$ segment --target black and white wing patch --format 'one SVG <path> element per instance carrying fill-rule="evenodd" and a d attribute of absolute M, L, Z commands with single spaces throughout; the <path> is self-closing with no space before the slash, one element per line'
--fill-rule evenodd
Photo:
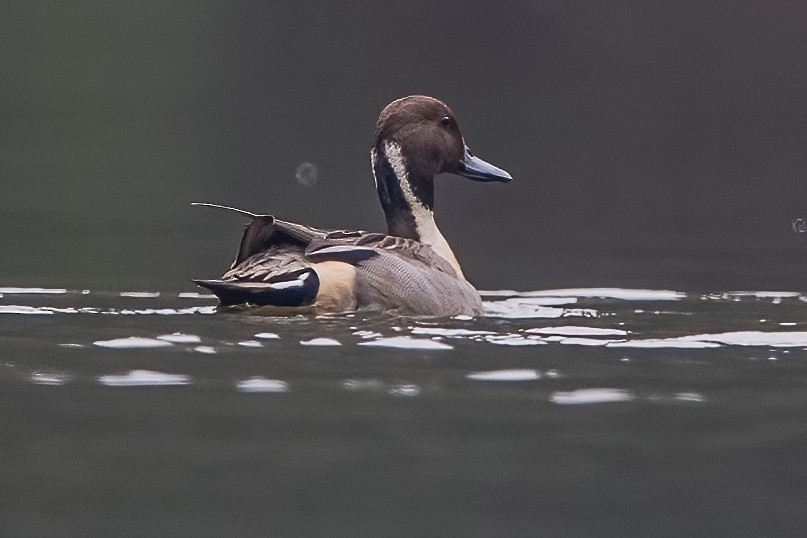
<path fill-rule="evenodd" d="M 305 306 L 314 303 L 320 284 L 317 274 L 310 266 L 294 272 L 281 274 L 274 278 L 267 281 L 253 280 L 194 280 L 195 283 L 213 292 L 219 299 L 222 306 L 228 306 L 240 304 L 250 304 L 259 306 L 268 305 L 287 307 Z"/>

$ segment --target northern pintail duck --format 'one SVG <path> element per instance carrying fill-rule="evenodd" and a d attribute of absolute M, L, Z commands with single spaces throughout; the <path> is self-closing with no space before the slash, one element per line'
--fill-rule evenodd
<path fill-rule="evenodd" d="M 407 315 L 450 316 L 463 314 L 476 316 L 482 312 L 482 303 L 478 292 L 465 278 L 455 256 L 434 221 L 434 176 L 445 171 L 478 181 L 508 182 L 513 178 L 506 172 L 475 156 L 467 147 L 454 114 L 448 106 L 436 99 L 423 96 L 410 96 L 396 100 L 384 108 L 377 122 L 371 159 L 376 188 L 387 221 L 387 234 L 340 230 L 324 230 L 238 210 L 252 218 L 244 233 L 232 267 L 220 279 L 194 281 L 216 294 L 222 306 L 242 304 L 281 307 L 311 307 L 318 312 L 343 312 L 358 309 L 376 309 Z"/>

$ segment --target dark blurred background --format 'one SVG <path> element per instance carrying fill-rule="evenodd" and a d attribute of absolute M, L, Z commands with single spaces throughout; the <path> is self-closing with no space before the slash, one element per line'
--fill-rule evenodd
<path fill-rule="evenodd" d="M 804 289 L 807 239 L 791 231 L 792 219 L 807 215 L 807 3 L 715 0 L 707 2 L 577 1 L 426 2 L 114 1 L 81 2 L 3 2 L 0 9 L 0 282 L 4 285 L 52 285 L 74 288 L 193 289 L 188 278 L 217 276 L 228 265 L 240 234 L 241 217 L 188 206 L 197 200 L 234 205 L 314 225 L 382 230 L 384 221 L 372 185 L 368 154 L 375 118 L 386 102 L 418 92 L 446 100 L 457 114 L 468 142 L 478 155 L 510 171 L 517 180 L 508 185 L 482 185 L 446 175 L 437 187 L 438 221 L 473 282 L 486 289 L 597 286 L 672 288 L 687 290 L 748 289 Z M 319 182 L 305 187 L 294 176 L 303 161 L 317 165 Z"/>

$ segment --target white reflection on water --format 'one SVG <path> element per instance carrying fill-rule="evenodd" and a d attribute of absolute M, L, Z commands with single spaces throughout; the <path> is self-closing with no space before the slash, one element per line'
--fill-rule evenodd
<path fill-rule="evenodd" d="M 406 397 L 412 397 L 420 395 L 421 390 L 419 386 L 414 384 L 401 384 L 399 385 L 393 385 L 388 389 L 388 393 L 393 396 Z"/>
<path fill-rule="evenodd" d="M 0 287 L 0 294 L 63 294 L 67 293 L 68 289 L 58 288 L 25 287 Z"/>
<path fill-rule="evenodd" d="M 99 312 L 102 314 L 121 315 L 182 315 L 199 313 L 200 314 L 213 314 L 217 311 L 215 306 L 194 307 L 179 309 L 168 308 L 156 309 L 133 309 L 117 310 L 113 309 Z"/>
<path fill-rule="evenodd" d="M 126 349 L 147 348 L 169 347 L 173 345 L 172 343 L 164 340 L 160 340 L 153 338 L 134 337 L 113 339 L 111 340 L 102 340 L 93 342 L 94 345 L 99 347 L 106 348 Z"/>
<path fill-rule="evenodd" d="M 508 369 L 506 370 L 497 370 L 472 372 L 466 375 L 467 378 L 478 381 L 496 381 L 501 382 L 528 381 L 540 379 L 542 376 L 537 370 L 529 369 Z"/>
<path fill-rule="evenodd" d="M 363 330 L 355 330 L 352 334 L 359 336 L 364 339 L 377 338 L 382 337 L 383 334 L 375 331 Z M 355 327 L 351 327 L 351 329 L 356 329 Z"/>
<path fill-rule="evenodd" d="M 553 403 L 561 405 L 598 404 L 605 403 L 624 402 L 633 400 L 634 396 L 631 392 L 623 389 L 607 388 L 588 388 L 569 391 L 562 391 L 554 392 L 549 399 Z"/>
<path fill-rule="evenodd" d="M 419 338 L 414 338 L 406 336 L 382 338 L 376 340 L 358 343 L 358 345 L 364 346 L 385 347 L 390 348 L 407 349 L 430 350 L 449 350 L 454 348 L 450 345 L 432 340 Z"/>
<path fill-rule="evenodd" d="M 113 315 L 177 315 L 200 314 L 213 314 L 217 311 L 215 306 L 197 306 L 179 309 L 169 308 L 154 309 L 150 308 L 144 309 L 107 309 L 96 307 L 88 307 L 76 308 L 68 307 L 64 308 L 49 306 L 36 307 L 20 305 L 0 305 L 0 314 L 42 314 L 46 315 L 51 314 L 90 314 Z"/>
<path fill-rule="evenodd" d="M 625 348 L 666 348 L 689 349 L 701 349 L 721 347 L 720 344 L 712 342 L 692 341 L 684 340 L 680 338 L 670 338 L 654 339 L 642 339 L 630 340 L 619 342 L 609 342 L 606 347 Z"/>
<path fill-rule="evenodd" d="M 353 336 L 341 342 L 332 338 L 292 339 L 306 346 L 361 345 L 405 349 L 449 350 L 457 340 L 501 346 L 539 346 L 551 344 L 613 348 L 678 349 L 707 349 L 730 346 L 807 347 L 807 331 L 746 331 L 720 332 L 720 325 L 707 334 L 702 324 L 671 325 L 668 321 L 652 323 L 654 333 L 644 337 L 630 325 L 635 317 L 662 314 L 685 314 L 698 318 L 700 300 L 738 302 L 800 305 L 805 296 L 796 292 L 744 291 L 689 297 L 689 301 L 680 303 L 670 311 L 636 309 L 629 301 L 678 301 L 687 298 L 686 294 L 674 291 L 607 288 L 572 288 L 555 290 L 484 292 L 489 295 L 507 298 L 484 303 L 487 319 L 456 318 L 439 327 L 435 321 L 413 320 L 408 327 L 352 324 L 349 328 Z M 217 310 L 213 304 L 176 309 L 178 297 L 203 298 L 202 294 L 187 293 L 162 295 L 154 291 L 120 292 L 93 291 L 92 298 L 116 301 L 102 306 L 82 306 L 86 291 L 38 287 L 5 287 L 0 289 L 21 303 L 30 296 L 31 305 L 0 305 L 0 314 L 52 314 L 133 315 L 213 315 Z M 151 338 L 134 337 L 95 341 L 94 346 L 113 348 L 135 348 L 164 347 L 173 344 L 200 344 L 202 340 L 198 335 L 181 333 L 163 334 L 156 332 Z M 798 324 L 798 314 L 787 310 L 777 319 L 771 313 L 771 328 L 791 328 Z M 252 339 L 237 342 L 243 347 L 260 347 L 264 341 L 281 338 L 276 332 L 258 332 Z M 117 297 L 147 297 L 155 308 L 122 309 L 118 306 L 129 301 Z M 595 302 L 602 309 L 560 307 L 588 299 L 599 300 L 605 298 L 606 302 Z M 36 294 L 66 294 L 72 302 L 63 303 L 64 298 L 45 298 L 53 306 L 39 306 Z M 568 325 L 585 321 L 578 318 L 597 318 L 613 327 Z M 200 353 L 216 353 L 215 348 L 198 345 L 194 350 Z M 548 320 L 531 327 L 525 325 L 535 317 Z M 402 334 L 392 337 L 387 336 L 392 331 Z M 657 336 L 659 328 L 664 330 L 662 337 Z M 56 343 L 64 348 L 71 344 Z M 236 319 L 229 314 L 226 320 Z"/>
<path fill-rule="evenodd" d="M 34 307 L 18 305 L 0 305 L 0 314 L 42 314 L 46 315 L 50 314 L 54 314 L 54 312 L 48 309 L 43 309 Z"/>
<path fill-rule="evenodd" d="M 484 330 L 472 330 L 460 328 L 453 329 L 434 327 L 414 327 L 411 331 L 412 334 L 420 335 L 441 336 L 452 338 L 457 337 L 465 337 L 491 335 L 497 334 L 496 332 Z"/>
<path fill-rule="evenodd" d="M 329 338 L 322 337 L 309 340 L 300 341 L 300 344 L 306 346 L 340 346 L 342 345 L 339 341 Z"/>
<path fill-rule="evenodd" d="M 508 334 L 510 335 L 488 336 L 484 340 L 490 343 L 498 345 L 513 346 L 523 346 L 546 345 L 547 341 L 538 337 L 525 337 L 515 334 Z"/>
<path fill-rule="evenodd" d="M 760 299 L 774 299 L 793 298 L 802 296 L 799 292 L 779 291 L 734 291 L 730 292 L 725 292 L 717 294 L 711 294 L 704 296 L 705 298 L 716 299 L 716 298 L 725 300 L 730 299 L 748 297 L 754 297 Z"/>
<path fill-rule="evenodd" d="M 264 339 L 280 339 L 280 337 L 278 334 L 270 332 L 262 332 L 254 335 L 255 338 Z"/>
<path fill-rule="evenodd" d="M 524 319 L 541 318 L 552 319 L 566 317 L 586 317 L 590 318 L 598 316 L 598 312 L 593 309 L 575 308 L 561 308 L 546 306 L 539 304 L 535 304 L 526 299 L 520 298 L 511 298 L 503 301 L 484 302 L 483 305 L 485 316 L 512 319 Z"/>
<path fill-rule="evenodd" d="M 342 384 L 343 388 L 349 391 L 362 391 L 379 392 L 385 389 L 385 383 L 379 379 L 372 378 L 370 379 L 345 379 Z"/>
<path fill-rule="evenodd" d="M 270 393 L 287 392 L 289 388 L 288 384 L 284 381 L 259 377 L 255 376 L 247 380 L 240 381 L 236 383 L 236 388 L 239 392 L 248 393 Z"/>
<path fill-rule="evenodd" d="M 515 303 L 526 304 L 541 306 L 564 306 L 577 303 L 579 299 L 576 297 L 563 297 L 541 296 L 530 297 L 518 296 L 520 297 L 511 298 L 510 301 Z"/>
<path fill-rule="evenodd" d="M 540 327 L 528 329 L 524 332 L 534 334 L 541 334 L 567 336 L 623 336 L 628 334 L 626 330 L 617 329 L 579 326 L 565 326 L 553 327 L 549 326 L 547 327 Z"/>
<path fill-rule="evenodd" d="M 761 331 L 739 331 L 735 332 L 730 332 L 714 334 L 703 334 L 679 337 L 678 340 L 685 341 L 691 341 L 714 342 L 727 345 L 746 346 L 798 347 L 801 346 L 807 346 L 807 332 L 798 331 L 765 332 Z"/>
<path fill-rule="evenodd" d="M 200 343 L 201 339 L 199 336 L 175 332 L 175 333 L 157 336 L 156 339 L 163 340 L 169 342 L 183 344 L 187 344 Z"/>
<path fill-rule="evenodd" d="M 520 303 L 511 299 L 504 300 L 506 301 L 483 302 L 484 312 L 486 317 L 495 317 L 515 319 L 544 318 L 560 318 L 564 313 L 564 309 L 544 306 Z"/>
<path fill-rule="evenodd" d="M 541 296 L 592 298 L 602 298 L 637 301 L 672 301 L 684 299 L 686 297 L 685 293 L 668 290 L 631 289 L 617 288 L 570 288 L 568 289 L 542 290 L 524 292 L 519 294 L 520 297 L 543 297 Z"/>
<path fill-rule="evenodd" d="M 122 375 L 104 375 L 97 378 L 98 382 L 103 385 L 113 387 L 165 386 L 170 386 L 187 385 L 191 383 L 190 376 L 178 374 L 169 374 L 160 372 L 145 370 L 134 370 Z"/>
<path fill-rule="evenodd" d="M 704 402 L 705 398 L 702 394 L 693 392 L 683 392 L 674 394 L 674 398 L 679 401 L 690 402 Z"/>
<path fill-rule="evenodd" d="M 784 331 L 774 332 L 752 331 L 738 331 L 722 333 L 690 335 L 657 339 L 643 339 L 629 340 L 622 342 L 609 342 L 608 347 L 662 348 L 715 348 L 725 346 L 758 346 L 781 347 L 798 347 L 807 346 L 807 332 L 799 331 Z"/>
<path fill-rule="evenodd" d="M 30 375 L 30 381 L 35 384 L 39 385 L 60 386 L 64 384 L 69 380 L 69 376 L 66 374 L 55 372 L 35 372 Z"/>
<path fill-rule="evenodd" d="M 565 345 L 594 346 L 606 346 L 619 341 L 579 337 L 571 337 L 552 336 L 544 338 L 544 341 L 549 342 L 556 342 Z"/>

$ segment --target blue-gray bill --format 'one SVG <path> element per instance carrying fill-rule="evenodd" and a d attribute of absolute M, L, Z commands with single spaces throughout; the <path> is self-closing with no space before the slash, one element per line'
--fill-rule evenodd
<path fill-rule="evenodd" d="M 495 166 L 474 155 L 466 145 L 465 147 L 464 156 L 460 163 L 460 166 L 455 173 L 466 178 L 478 181 L 493 182 L 509 182 L 514 178 L 506 171 Z"/>

